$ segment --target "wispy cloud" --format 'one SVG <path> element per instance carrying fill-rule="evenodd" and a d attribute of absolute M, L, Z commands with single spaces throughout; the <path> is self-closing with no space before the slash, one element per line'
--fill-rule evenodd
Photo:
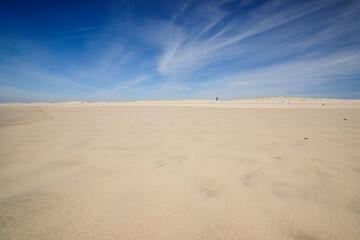
<path fill-rule="evenodd" d="M 358 77 L 360 73 L 358 61 L 360 63 L 360 54 L 357 52 L 341 51 L 314 59 L 314 55 L 304 56 L 303 58 L 285 62 L 258 69 L 254 69 L 216 79 L 212 81 L 200 83 L 196 89 L 202 89 L 195 94 L 201 97 L 212 97 L 217 94 L 222 94 L 227 93 L 225 97 L 227 99 L 243 97 L 257 97 L 260 91 L 263 96 L 267 96 L 297 94 L 311 96 L 311 92 L 314 92 L 312 96 L 319 94 L 318 90 L 322 87 L 321 91 L 325 97 L 324 87 L 329 89 L 338 87 L 338 83 L 341 82 L 342 88 L 346 88 L 350 93 L 342 93 L 344 97 L 350 94 L 354 95 L 351 90 L 358 87 Z"/>
<path fill-rule="evenodd" d="M 232 15 L 242 14 L 241 9 L 237 12 L 226 10 L 224 4 L 214 4 L 208 5 L 205 3 L 199 5 L 194 9 L 190 9 L 187 15 L 182 14 L 180 18 L 189 18 L 183 21 L 183 19 L 167 23 L 166 27 L 159 27 L 164 31 L 160 33 L 163 37 L 160 42 L 162 49 L 162 53 L 157 60 L 158 64 L 158 70 L 161 74 L 172 77 L 188 76 L 211 64 L 229 60 L 236 61 L 242 58 L 246 58 L 246 54 L 267 45 L 267 39 L 272 37 L 271 30 L 291 23 L 315 12 L 333 6 L 342 1 L 307 1 L 299 2 L 295 1 L 284 4 L 284 1 L 274 0 L 262 5 L 250 12 L 246 13 L 249 17 L 244 19 Z M 349 16 L 346 20 L 342 19 L 342 22 L 327 22 L 327 27 L 323 30 L 319 30 L 312 33 L 318 36 L 318 42 L 311 42 L 311 47 L 326 38 L 330 39 L 340 34 L 338 31 L 330 35 L 330 31 L 341 28 L 354 30 L 352 19 L 355 16 Z M 261 41 L 257 40 L 256 44 L 242 44 L 242 41 L 266 33 Z M 307 36 L 302 36 L 298 33 L 299 40 L 291 39 L 291 44 L 302 41 L 306 41 Z M 283 34 L 285 38 L 288 34 L 279 32 L 276 34 Z M 348 7 L 353 9 L 355 2 Z M 287 40 L 280 37 L 279 42 Z M 291 27 L 284 31 L 292 31 Z M 227 18 L 226 22 L 221 20 Z M 283 52 L 288 49 L 282 49 Z M 305 27 L 302 23 L 301 27 Z M 345 14 L 351 14 L 347 12 Z"/>
<path fill-rule="evenodd" d="M 99 100 L 112 100 L 110 99 L 124 100 L 124 96 L 121 96 L 121 94 L 126 95 L 126 91 L 129 91 L 129 89 L 134 87 L 139 84 L 149 79 L 151 77 L 148 75 L 141 75 L 131 80 L 125 81 L 120 81 L 120 83 L 114 85 L 114 86 L 106 88 L 101 89 L 94 93 L 87 96 L 88 99 Z"/>
<path fill-rule="evenodd" d="M 54 33 L 57 34 L 65 34 L 74 33 L 87 31 L 101 28 L 99 27 L 89 27 L 85 28 L 75 29 L 73 30 L 65 31 Z"/>
<path fill-rule="evenodd" d="M 0 85 L 3 94 L 6 90 L 20 99 L 22 95 L 34 99 L 37 93 L 45 98 L 51 93 L 57 96 L 64 96 L 64 101 L 78 98 L 92 100 L 111 100 L 195 97 L 211 97 L 218 96 L 229 99 L 245 96 L 278 95 L 289 95 L 293 94 L 326 96 L 357 96 L 360 88 L 360 56 L 360 2 L 355 0 L 268 0 L 264 1 L 248 0 L 239 1 L 233 0 L 207 1 L 203 0 L 167 1 L 146 2 L 147 1 L 121 1 L 110 6 L 112 16 L 101 16 L 101 19 L 110 19 L 107 23 L 91 21 L 92 25 L 55 33 L 37 34 L 35 30 L 33 35 L 5 35 L 0 38 Z M 68 29 L 68 25 L 60 25 L 60 29 Z"/>
<path fill-rule="evenodd" d="M 122 24 L 107 24 L 109 25 L 96 26 L 90 27 L 86 27 L 74 29 L 71 30 L 58 32 L 54 33 L 56 35 L 76 33 L 80 32 L 84 32 L 94 30 L 98 30 L 107 28 L 114 27 L 121 25 Z"/>
<path fill-rule="evenodd" d="M 67 94 L 65 93 L 47 93 L 42 91 L 26 90 L 14 87 L 0 86 L 0 102 L 58 102 L 68 100 L 70 99 L 74 101 L 81 101 L 82 97 L 80 96 Z"/>

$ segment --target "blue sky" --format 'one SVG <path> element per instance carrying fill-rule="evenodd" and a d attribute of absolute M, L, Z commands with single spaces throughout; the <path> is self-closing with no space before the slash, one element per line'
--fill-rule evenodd
<path fill-rule="evenodd" d="M 217 96 L 222 100 L 248 97 L 291 96 L 360 99 L 360 0 L 314 0 L 292 1 L 280 0 L 258 1 L 254 0 L 184 1 L 117 0 L 101 1 L 4 1 L 0 6 L 0 101 L 67 101 L 71 100 L 104 101 L 148 99 L 206 98 L 213 99 Z"/>

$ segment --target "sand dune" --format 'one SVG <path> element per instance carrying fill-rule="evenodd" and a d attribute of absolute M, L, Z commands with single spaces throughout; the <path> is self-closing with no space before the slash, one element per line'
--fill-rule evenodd
<path fill-rule="evenodd" d="M 157 107 L 203 107 L 226 108 L 290 108 L 323 109 L 338 109 L 336 108 L 360 109 L 360 100 L 329 99 L 317 98 L 284 97 L 267 97 L 263 98 L 253 98 L 239 99 L 227 101 L 220 101 L 210 100 L 194 99 L 172 100 L 149 100 L 109 102 L 84 102 L 78 101 L 54 103 L 12 103 L 0 104 L 0 106 L 7 107 L 21 107 L 25 106 L 30 107 L 69 107 L 80 106 L 84 108 L 97 106 L 106 107 L 113 107 L 117 106 L 130 107 L 142 107 L 146 106 Z"/>
<path fill-rule="evenodd" d="M 40 108 L 0 108 L 0 126 L 16 125 L 23 124 L 31 123 L 36 121 L 47 120 L 48 120 L 52 118 L 52 116 L 48 115 Z"/>
<path fill-rule="evenodd" d="M 357 102 L 333 103 L 312 102 L 307 105 L 283 108 L 280 103 L 271 102 L 271 108 L 260 103 L 252 108 L 236 103 L 229 108 L 223 108 L 220 103 L 185 103 L 161 103 L 148 106 L 142 102 L 136 106 L 116 106 L 112 103 L 30 104 L 6 104 L 0 107 L 0 239 L 298 239 L 360 239 L 360 109 Z M 185 104 L 192 107 L 178 107 Z"/>

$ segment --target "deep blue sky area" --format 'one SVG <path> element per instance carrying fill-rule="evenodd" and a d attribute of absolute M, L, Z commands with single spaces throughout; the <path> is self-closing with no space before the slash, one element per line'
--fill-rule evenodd
<path fill-rule="evenodd" d="M 360 1 L 354 0 L 275 0 L 261 1 L 251 0 L 235 1 L 231 0 L 207 1 L 188 0 L 180 1 L 121 0 L 95 1 L 4 1 L 0 3 L 0 102 L 67 101 L 73 100 L 102 101 L 149 99 L 208 98 L 219 97 L 223 100 L 248 97 L 291 96 L 357 99 L 360 95 Z"/>

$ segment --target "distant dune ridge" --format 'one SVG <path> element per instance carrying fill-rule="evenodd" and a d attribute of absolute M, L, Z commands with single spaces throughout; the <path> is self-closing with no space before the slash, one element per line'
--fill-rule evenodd
<path fill-rule="evenodd" d="M 122 102 L 10 103 L 0 105 L 0 239 L 208 239 L 336 240 L 341 239 L 349 240 L 360 239 L 359 213 L 360 207 L 360 100 L 292 98 L 282 97 L 278 98 L 254 98 L 229 101 L 195 100 L 132 101 Z"/>
<path fill-rule="evenodd" d="M 224 101 L 220 101 L 201 99 L 196 99 L 152 100 L 115 101 L 111 102 L 101 101 L 96 102 L 78 101 L 74 101 L 54 103 L 37 102 L 33 103 L 2 103 L 0 106 L 24 106 L 22 105 L 31 106 L 59 106 L 63 107 L 81 105 L 85 107 L 96 106 L 181 106 L 185 105 L 188 107 L 202 107 L 237 108 L 246 108 L 250 106 L 259 108 L 305 108 L 334 108 L 341 106 L 341 108 L 360 108 L 360 100 L 333 99 L 319 98 L 286 97 L 259 97 L 257 98 L 247 98 Z"/>

